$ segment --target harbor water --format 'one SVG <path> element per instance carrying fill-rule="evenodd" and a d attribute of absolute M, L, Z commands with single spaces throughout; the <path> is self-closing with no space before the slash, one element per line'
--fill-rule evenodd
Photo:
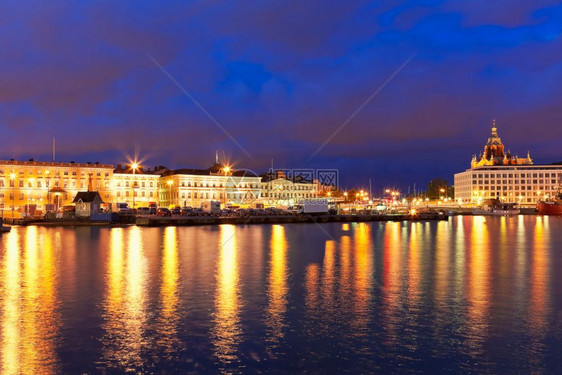
<path fill-rule="evenodd" d="M 134 226 L 119 228 L 79 227 L 74 228 L 14 227 L 0 238 L 0 374 L 89 373 L 258 373 L 557 373 L 562 372 L 562 218 L 535 216 L 494 217 L 458 216 L 445 221 L 300 224 L 142 228 Z"/>

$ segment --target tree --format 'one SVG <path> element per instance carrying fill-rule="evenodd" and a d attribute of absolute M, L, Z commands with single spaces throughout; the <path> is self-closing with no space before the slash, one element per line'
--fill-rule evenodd
<path fill-rule="evenodd" d="M 454 188 L 444 179 L 439 178 L 435 178 L 429 182 L 427 188 L 427 197 L 431 199 L 438 199 L 441 197 L 454 197 Z"/>

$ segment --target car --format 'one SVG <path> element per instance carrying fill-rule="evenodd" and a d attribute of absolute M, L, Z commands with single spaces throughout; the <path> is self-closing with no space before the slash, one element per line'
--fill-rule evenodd
<path fill-rule="evenodd" d="M 116 211 L 122 213 L 126 213 L 130 211 L 130 209 L 128 205 L 128 203 L 122 202 L 117 202 L 115 208 L 116 206 Z"/>
<path fill-rule="evenodd" d="M 181 210 L 180 207 L 175 207 L 171 209 L 171 213 L 174 215 L 179 215 L 181 214 Z"/>
<path fill-rule="evenodd" d="M 193 209 L 192 207 L 183 207 L 181 210 L 181 215 L 184 216 L 188 216 L 192 213 Z"/>
<path fill-rule="evenodd" d="M 158 207 L 156 214 L 157 216 L 168 217 L 172 216 L 172 215 L 171 211 L 167 208 L 161 208 L 163 207 L 159 208 Z"/>
<path fill-rule="evenodd" d="M 150 211 L 149 207 L 139 207 L 137 210 L 138 215 L 149 215 Z"/>

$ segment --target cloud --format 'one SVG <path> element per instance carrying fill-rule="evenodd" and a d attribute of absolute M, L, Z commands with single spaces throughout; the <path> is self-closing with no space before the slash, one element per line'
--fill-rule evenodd
<path fill-rule="evenodd" d="M 267 168 L 273 156 L 279 164 L 303 166 L 312 152 L 413 52 L 416 57 L 310 164 L 318 167 L 336 165 L 344 170 L 343 180 L 365 175 L 386 175 L 389 183 L 406 184 L 412 176 L 427 177 L 463 170 L 472 154 L 479 151 L 488 134 L 492 117 L 497 118 L 502 135 L 514 152 L 525 153 L 528 147 L 539 160 L 562 159 L 554 142 L 540 144 L 546 135 L 559 140 L 562 91 L 556 83 L 562 79 L 561 54 L 562 6 L 551 2 L 538 4 L 520 1 L 494 0 L 485 4 L 471 1 L 424 1 L 408 2 L 317 2 L 279 1 L 256 3 L 206 2 L 127 2 L 111 3 L 83 2 L 75 6 L 41 2 L 0 5 L 0 52 L 4 58 L 0 63 L 0 129 L 13 140 L 1 158 L 49 155 L 51 135 L 57 135 L 61 155 L 79 160 L 81 156 L 109 162 L 122 162 L 123 153 L 137 145 L 153 156 L 154 163 L 176 166 L 207 166 L 217 149 L 224 151 L 240 164 L 253 169 Z M 146 57 L 147 53 L 157 59 L 257 160 L 247 160 L 230 140 Z"/>

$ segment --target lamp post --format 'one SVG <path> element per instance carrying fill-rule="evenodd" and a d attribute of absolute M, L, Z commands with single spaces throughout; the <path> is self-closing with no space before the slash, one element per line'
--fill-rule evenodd
<path fill-rule="evenodd" d="M 10 179 L 12 183 L 12 219 L 14 218 L 15 204 L 15 181 L 16 175 L 15 173 L 11 173 L 10 175 Z"/>
<path fill-rule="evenodd" d="M 172 186 L 174 182 L 174 181 L 170 179 L 170 180 L 167 181 L 167 183 L 169 187 L 169 205 L 167 206 L 171 206 L 172 202 Z"/>
<path fill-rule="evenodd" d="M 227 200 L 226 193 L 227 195 L 227 185 L 228 181 L 226 177 L 227 177 L 231 170 L 231 167 L 227 165 L 224 167 L 223 168 L 223 172 L 225 177 L 223 193 L 224 204 L 226 204 Z"/>
<path fill-rule="evenodd" d="M 131 164 L 131 168 L 133 172 L 132 192 L 133 193 L 132 202 L 132 207 L 134 210 L 135 206 L 135 177 L 136 171 L 138 168 L 139 167 L 137 163 L 135 162 Z"/>
<path fill-rule="evenodd" d="M 50 171 L 46 170 L 45 172 L 46 176 L 46 180 L 47 196 L 47 204 L 50 204 Z"/>

